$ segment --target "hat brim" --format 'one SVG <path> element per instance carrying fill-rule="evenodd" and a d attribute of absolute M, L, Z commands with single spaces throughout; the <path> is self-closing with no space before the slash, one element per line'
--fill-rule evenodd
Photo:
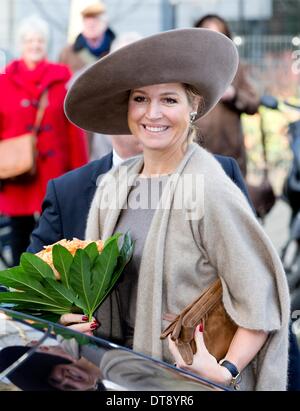
<path fill-rule="evenodd" d="M 194 86 L 204 98 L 204 108 L 198 112 L 197 118 L 202 117 L 210 111 L 217 103 L 235 76 L 238 64 L 238 55 L 237 50 L 233 42 L 222 34 L 208 29 L 193 28 L 172 30 L 151 36 L 132 43 L 104 57 L 84 71 L 74 82 L 68 91 L 65 101 L 65 113 L 71 122 L 83 129 L 104 134 L 130 134 L 127 121 L 128 101 L 130 91 L 136 88 L 155 84 L 170 83 L 185 83 Z"/>
<path fill-rule="evenodd" d="M 71 361 L 63 357 L 55 355 L 36 352 L 14 371 L 9 374 L 7 378 L 15 385 L 24 391 L 59 391 L 48 383 L 48 378 L 53 367 L 59 364 L 70 364 Z M 32 347 L 14 346 L 4 348 L 0 352 L 0 372 L 4 370 L 12 364 Z"/>

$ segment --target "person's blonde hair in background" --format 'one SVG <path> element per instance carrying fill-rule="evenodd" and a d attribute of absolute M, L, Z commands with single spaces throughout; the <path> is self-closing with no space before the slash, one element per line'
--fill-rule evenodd
<path fill-rule="evenodd" d="M 131 135 L 117 136 L 108 136 L 94 133 L 93 138 L 90 159 L 92 161 L 100 158 L 107 154 L 113 150 L 114 152 L 114 159 L 117 158 L 120 160 L 125 159 L 131 156 L 136 155 L 142 152 L 142 148 L 140 143 L 137 138 Z M 142 37 L 138 32 L 133 31 L 122 33 L 116 37 L 111 46 L 111 53 L 127 45 L 136 41 L 140 40 Z"/>

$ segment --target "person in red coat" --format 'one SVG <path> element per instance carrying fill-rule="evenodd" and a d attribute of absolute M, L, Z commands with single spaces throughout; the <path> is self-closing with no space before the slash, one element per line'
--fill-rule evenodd
<path fill-rule="evenodd" d="M 0 76 L 0 88 L 1 92 L 0 107 L 0 139 L 7 139 L 30 132 L 35 122 L 38 104 L 42 94 L 47 90 L 47 103 L 41 125 L 38 131 L 37 146 L 38 153 L 37 162 L 37 174 L 33 180 L 25 182 L 3 181 L 0 190 L 0 213 L 10 217 L 12 230 L 11 241 L 14 265 L 18 265 L 20 255 L 29 245 L 31 232 L 35 224 L 35 216 L 41 212 L 41 206 L 46 190 L 47 182 L 51 179 L 59 176 L 70 170 L 83 165 L 88 161 L 87 146 L 86 138 L 83 131 L 71 124 L 64 115 L 63 104 L 66 92 L 66 86 L 71 76 L 70 70 L 66 66 L 49 62 L 47 56 L 48 26 L 43 20 L 35 17 L 30 17 L 21 24 L 18 37 L 21 50 L 21 58 L 10 63 L 6 68 L 4 74 Z"/>

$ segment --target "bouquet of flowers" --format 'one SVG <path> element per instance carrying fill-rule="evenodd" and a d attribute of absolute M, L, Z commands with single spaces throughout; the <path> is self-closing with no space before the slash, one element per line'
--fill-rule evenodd
<path fill-rule="evenodd" d="M 0 284 L 9 287 L 10 291 L 0 293 L 0 305 L 56 322 L 63 313 L 82 313 L 92 320 L 93 313 L 100 306 L 116 284 L 125 266 L 129 261 L 132 255 L 134 246 L 129 233 L 125 233 L 121 249 L 118 244 L 121 234 L 118 233 L 104 241 L 86 241 L 75 239 L 69 241 L 64 239 L 52 245 L 47 246 L 40 252 L 35 255 L 30 253 L 23 253 L 20 260 L 20 265 L 0 272 Z"/>

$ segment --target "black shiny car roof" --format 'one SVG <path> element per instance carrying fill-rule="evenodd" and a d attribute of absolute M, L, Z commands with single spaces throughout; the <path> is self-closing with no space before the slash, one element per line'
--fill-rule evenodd
<path fill-rule="evenodd" d="M 4 308 L 0 308 L 0 390 L 66 390 L 135 391 L 218 391 L 227 390 L 225 388 L 166 363 L 117 345 L 101 338 L 82 334 L 61 325 L 20 313 Z M 69 367 L 72 363 L 72 373 L 79 371 L 73 380 L 63 381 L 62 375 Z M 49 368 L 49 358 L 54 361 L 55 372 L 51 372 L 51 377 L 44 375 Z M 62 364 L 58 363 L 60 358 L 62 358 Z M 45 368 L 45 373 L 43 373 L 43 363 Z M 46 380 L 41 383 L 42 378 Z"/>

